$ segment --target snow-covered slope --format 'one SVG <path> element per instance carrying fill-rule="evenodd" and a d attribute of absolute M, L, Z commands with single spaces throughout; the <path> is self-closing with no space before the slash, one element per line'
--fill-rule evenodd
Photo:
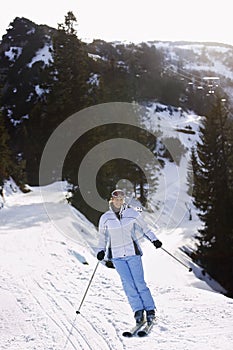
<path fill-rule="evenodd" d="M 0 299 L 0 337 L 1 349 L 13 350 L 40 349 L 96 349 L 157 349 L 214 349 L 231 350 L 233 342 L 232 325 L 233 300 L 213 291 L 205 282 L 200 280 L 161 250 L 157 250 L 148 242 L 144 242 L 144 263 L 146 278 L 156 301 L 160 319 L 147 339 L 124 339 L 120 334 L 134 323 L 132 313 L 122 290 L 119 278 L 115 270 L 107 268 L 100 264 L 79 315 L 75 313 L 79 306 L 89 280 L 96 265 L 96 260 L 88 248 L 65 237 L 48 218 L 39 188 L 33 188 L 29 194 L 17 193 L 6 198 L 7 205 L 1 212 L 1 247 L 0 264 L 1 268 Z M 188 231 L 192 231 L 195 225 L 192 221 L 184 221 L 183 225 L 173 231 L 171 236 L 164 228 L 158 234 L 167 249 L 176 254 L 187 264 L 192 264 L 183 254 L 178 252 L 176 247 L 181 245 Z M 77 216 L 76 228 L 79 235 L 85 226 L 95 235 L 95 228 Z M 50 187 L 51 198 L 58 198 L 58 193 Z"/>
<path fill-rule="evenodd" d="M 96 228 L 82 215 L 69 205 L 65 199 L 64 184 L 58 183 L 42 188 L 33 187 L 29 193 L 23 194 L 19 192 L 5 191 L 5 206 L 0 211 L 0 236 L 1 240 L 0 269 L 0 350 L 70 350 L 74 349 L 117 350 L 128 349 L 191 350 L 231 350 L 233 343 L 233 301 L 222 294 L 222 288 L 215 282 L 203 276 L 200 269 L 182 252 L 182 248 L 188 248 L 194 245 L 194 235 L 200 223 L 192 207 L 192 220 L 189 220 L 189 214 L 186 207 L 188 199 L 185 186 L 180 188 L 176 164 L 167 161 L 159 176 L 165 178 L 168 189 L 166 197 L 162 196 L 164 192 L 162 180 L 156 194 L 151 199 L 152 207 L 160 204 L 161 209 L 156 212 L 144 212 L 145 218 L 152 227 L 159 224 L 158 237 L 163 241 L 163 247 L 173 254 L 185 264 L 194 268 L 192 273 L 161 249 L 156 249 L 147 240 L 142 243 L 144 253 L 143 258 L 146 279 L 156 302 L 159 316 L 157 325 L 153 329 L 149 337 L 128 339 L 122 337 L 122 332 L 132 326 L 134 322 L 133 316 L 121 286 L 119 277 L 115 270 L 99 264 L 98 268 L 79 315 L 74 312 L 78 309 L 97 262 L 92 248 L 97 238 Z M 182 119 L 176 113 L 166 119 L 171 118 L 171 127 L 181 129 L 181 123 L 192 123 L 192 131 L 198 124 L 198 117 L 188 114 Z M 187 134 L 176 131 L 185 146 L 195 141 L 196 134 Z M 151 105 L 150 126 L 153 129 L 153 111 L 155 106 Z M 160 116 L 165 118 L 166 113 Z"/>

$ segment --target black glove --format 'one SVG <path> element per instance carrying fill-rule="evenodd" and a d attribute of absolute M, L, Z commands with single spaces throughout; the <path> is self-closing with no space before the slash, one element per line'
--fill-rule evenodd
<path fill-rule="evenodd" d="M 113 268 L 114 269 L 115 268 L 111 260 L 107 260 L 105 264 L 105 266 L 109 268 Z"/>
<path fill-rule="evenodd" d="M 155 240 L 157 241 L 153 241 L 153 243 L 156 248 L 157 249 L 161 247 L 162 246 L 162 242 L 159 240 Z"/>
<path fill-rule="evenodd" d="M 97 255 L 97 258 L 100 262 L 101 261 L 103 260 L 105 255 L 105 251 L 101 250 L 103 251 L 99 251 Z"/>

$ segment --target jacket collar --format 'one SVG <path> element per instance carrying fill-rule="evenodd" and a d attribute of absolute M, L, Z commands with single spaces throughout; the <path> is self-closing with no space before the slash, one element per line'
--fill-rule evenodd
<path fill-rule="evenodd" d="M 123 204 L 120 209 L 119 211 L 119 215 L 121 216 L 123 212 L 126 208 L 126 206 L 127 205 Z M 116 213 L 113 209 L 111 202 L 109 205 L 109 209 L 112 213 L 116 214 Z"/>

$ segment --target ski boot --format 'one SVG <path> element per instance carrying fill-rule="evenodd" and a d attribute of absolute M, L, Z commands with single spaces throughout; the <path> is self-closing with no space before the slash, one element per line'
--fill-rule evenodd
<path fill-rule="evenodd" d="M 150 324 L 151 324 L 155 318 L 155 310 L 148 310 L 146 311 L 146 315 L 147 323 Z"/>
<path fill-rule="evenodd" d="M 135 312 L 134 317 L 136 321 L 136 324 L 142 323 L 144 320 L 144 310 L 139 310 Z"/>

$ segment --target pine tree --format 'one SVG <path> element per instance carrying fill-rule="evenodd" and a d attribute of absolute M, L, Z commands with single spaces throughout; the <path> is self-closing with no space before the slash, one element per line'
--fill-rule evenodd
<path fill-rule="evenodd" d="M 67 16 L 65 16 L 65 24 L 58 24 L 58 29 L 53 38 L 53 56 L 54 62 L 50 69 L 50 86 L 48 86 L 51 92 L 48 98 L 48 112 L 50 121 L 54 127 L 70 115 L 88 106 L 88 89 L 89 87 L 87 82 L 89 77 L 88 66 L 88 56 L 85 48 L 85 44 L 78 39 L 74 27 L 76 19 L 72 12 L 68 12 Z"/>
<path fill-rule="evenodd" d="M 5 126 L 4 118 L 0 112 L 0 186 L 3 186 L 5 180 L 9 179 L 9 177 L 12 177 L 20 187 L 23 191 L 26 180 L 25 173 L 24 174 L 25 163 L 23 159 L 18 155 L 18 157 L 15 157 L 9 146 L 10 142 L 10 137 Z"/>
<path fill-rule="evenodd" d="M 194 184 L 193 188 L 194 204 L 199 210 L 199 216 L 203 224 L 203 228 L 199 230 L 198 238 L 199 242 L 196 253 L 196 257 L 209 274 L 222 284 L 228 290 L 229 294 L 233 294 L 233 285 L 232 281 L 233 273 L 232 259 L 233 253 L 233 187 L 232 176 L 233 164 L 232 160 L 233 144 L 233 132 L 232 121 L 227 110 L 224 106 L 220 98 L 218 98 L 212 110 L 205 119 L 201 131 L 201 141 L 197 144 L 196 155 L 193 153 Z"/>
<path fill-rule="evenodd" d="M 68 12 L 63 23 L 58 25 L 58 29 L 52 33 L 52 52 L 53 62 L 43 69 L 43 85 L 40 86 L 47 92 L 42 96 L 41 100 L 36 103 L 30 112 L 30 118 L 24 122 L 24 127 L 22 130 L 23 139 L 27 141 L 22 146 L 23 152 L 27 160 L 27 172 L 29 175 L 29 182 L 34 185 L 38 184 L 39 168 L 41 156 L 46 143 L 53 132 L 64 120 L 74 113 L 84 108 L 89 104 L 88 87 L 88 80 L 89 76 L 88 65 L 88 58 L 84 43 L 78 39 L 74 28 L 77 21 L 72 12 Z"/>
<path fill-rule="evenodd" d="M 0 186 L 2 186 L 5 180 L 10 176 L 10 172 L 9 172 L 12 165 L 11 154 L 8 143 L 9 139 L 9 136 L 5 127 L 2 114 L 1 116 L 0 114 Z"/>

